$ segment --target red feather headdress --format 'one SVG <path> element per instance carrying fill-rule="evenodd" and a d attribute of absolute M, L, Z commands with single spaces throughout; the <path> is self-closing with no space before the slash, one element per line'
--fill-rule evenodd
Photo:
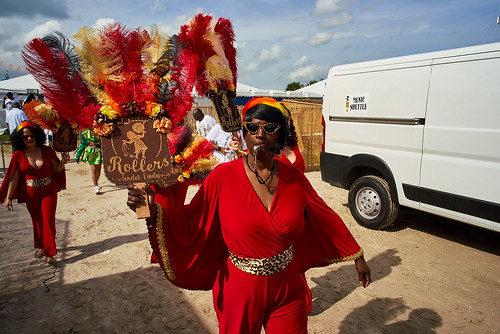
<path fill-rule="evenodd" d="M 235 91 L 236 81 L 236 52 L 233 45 L 234 37 L 230 21 L 225 19 L 214 20 L 212 16 L 200 14 L 181 27 L 180 35 L 164 38 L 156 31 L 149 32 L 141 28 L 131 29 L 116 23 L 98 29 L 82 28 L 75 37 L 79 44 L 76 49 L 70 44 L 68 39 L 59 33 L 35 39 L 26 45 L 22 54 L 28 69 L 39 83 L 49 103 L 58 113 L 59 117 L 78 124 L 82 128 L 93 127 L 96 133 L 107 135 L 112 131 L 114 118 L 141 114 L 153 118 L 156 131 L 166 133 L 174 131 L 175 150 L 174 162 L 182 166 L 184 177 L 189 178 L 192 173 L 201 175 L 213 167 L 215 161 L 211 155 L 213 151 L 209 142 L 202 137 L 182 130 L 176 130 L 183 122 L 193 103 L 193 88 L 202 96 L 218 89 Z"/>

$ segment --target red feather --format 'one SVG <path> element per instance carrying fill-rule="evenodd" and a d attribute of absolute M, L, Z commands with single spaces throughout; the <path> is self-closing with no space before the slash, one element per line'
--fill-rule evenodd
<path fill-rule="evenodd" d="M 66 57 L 62 51 L 49 47 L 42 39 L 36 38 L 26 45 L 22 53 L 23 59 L 29 71 L 40 84 L 41 88 L 47 99 L 59 113 L 60 118 L 76 123 L 82 128 L 87 128 L 92 126 L 95 115 L 100 108 L 93 98 L 79 73 L 73 70 Z"/>
<path fill-rule="evenodd" d="M 173 73 L 171 79 L 174 84 L 174 86 L 171 91 L 172 95 L 172 100 L 167 103 L 166 107 L 169 117 L 173 123 L 175 125 L 185 117 L 189 111 L 194 100 L 192 94 L 193 87 L 196 80 L 196 71 L 198 67 L 198 58 L 192 54 L 191 50 L 187 49 L 183 49 L 175 59 L 176 65 L 172 69 Z"/>
<path fill-rule="evenodd" d="M 187 24 L 181 27 L 181 31 L 179 35 L 180 39 L 188 45 L 187 47 L 192 50 L 193 55 L 199 58 L 199 65 L 196 71 L 197 80 L 195 86 L 197 93 L 203 96 L 208 89 L 208 82 L 206 76 L 204 75 L 205 67 L 205 63 L 208 59 L 216 54 L 211 42 L 206 37 L 209 33 L 212 16 L 210 15 L 198 14 Z"/>
<path fill-rule="evenodd" d="M 214 30 L 218 35 L 223 47 L 225 55 L 229 63 L 230 68 L 233 74 L 233 83 L 236 89 L 237 81 L 237 70 L 236 53 L 236 49 L 233 44 L 234 44 L 235 36 L 230 20 L 224 18 L 220 18 L 215 26 Z"/>

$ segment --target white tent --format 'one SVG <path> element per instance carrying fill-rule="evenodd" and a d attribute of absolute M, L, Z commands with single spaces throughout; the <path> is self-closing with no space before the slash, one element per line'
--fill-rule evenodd
<path fill-rule="evenodd" d="M 6 94 L 7 92 L 11 92 L 15 93 L 19 95 L 26 95 L 30 93 L 40 93 L 40 86 L 38 82 L 34 79 L 32 75 L 28 74 L 23 76 L 18 77 L 2 81 L 0 81 L 0 94 Z M 36 91 L 30 91 L 32 90 L 38 90 Z"/>
<path fill-rule="evenodd" d="M 322 97 L 325 95 L 326 79 L 320 81 L 305 87 L 301 88 L 295 91 L 302 93 L 304 97 Z"/>

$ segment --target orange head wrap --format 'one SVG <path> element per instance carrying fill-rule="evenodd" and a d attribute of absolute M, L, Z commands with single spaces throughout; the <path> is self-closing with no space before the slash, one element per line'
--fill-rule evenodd
<path fill-rule="evenodd" d="M 16 129 L 16 131 L 19 131 L 24 128 L 29 126 L 30 127 L 36 128 L 37 126 L 31 122 L 29 121 L 23 121 L 21 124 L 20 123 Z"/>
<path fill-rule="evenodd" d="M 255 97 L 253 98 L 247 102 L 242 111 L 242 115 L 243 121 L 247 111 L 253 107 L 260 104 L 264 104 L 273 107 L 277 109 L 283 114 L 285 118 L 289 118 L 287 111 L 288 108 L 284 103 L 276 101 L 274 98 L 268 97 Z"/>

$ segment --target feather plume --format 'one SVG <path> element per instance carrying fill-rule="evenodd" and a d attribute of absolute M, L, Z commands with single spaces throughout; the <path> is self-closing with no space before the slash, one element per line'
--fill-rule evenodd
<path fill-rule="evenodd" d="M 224 53 L 227 60 L 230 68 L 232 72 L 232 76 L 233 80 L 234 90 L 236 89 L 237 79 L 237 67 L 236 56 L 237 54 L 236 49 L 234 46 L 235 36 L 233 28 L 230 20 L 224 18 L 220 18 L 214 28 L 215 33 L 219 36 L 219 39 L 223 47 Z"/>
<path fill-rule="evenodd" d="M 29 71 L 40 84 L 41 88 L 50 104 L 57 110 L 61 118 L 78 124 L 84 128 L 92 125 L 94 117 L 100 107 L 94 100 L 87 87 L 80 75 L 68 62 L 68 58 L 61 50 L 53 49 L 41 39 L 37 38 L 28 43 L 22 52 L 23 59 L 26 64 Z"/>
<path fill-rule="evenodd" d="M 58 114 L 51 106 L 47 104 L 43 104 L 37 101 L 32 101 L 23 105 L 23 110 L 27 115 L 29 120 L 39 125 L 45 129 L 53 129 L 55 123 L 59 118 Z"/>

